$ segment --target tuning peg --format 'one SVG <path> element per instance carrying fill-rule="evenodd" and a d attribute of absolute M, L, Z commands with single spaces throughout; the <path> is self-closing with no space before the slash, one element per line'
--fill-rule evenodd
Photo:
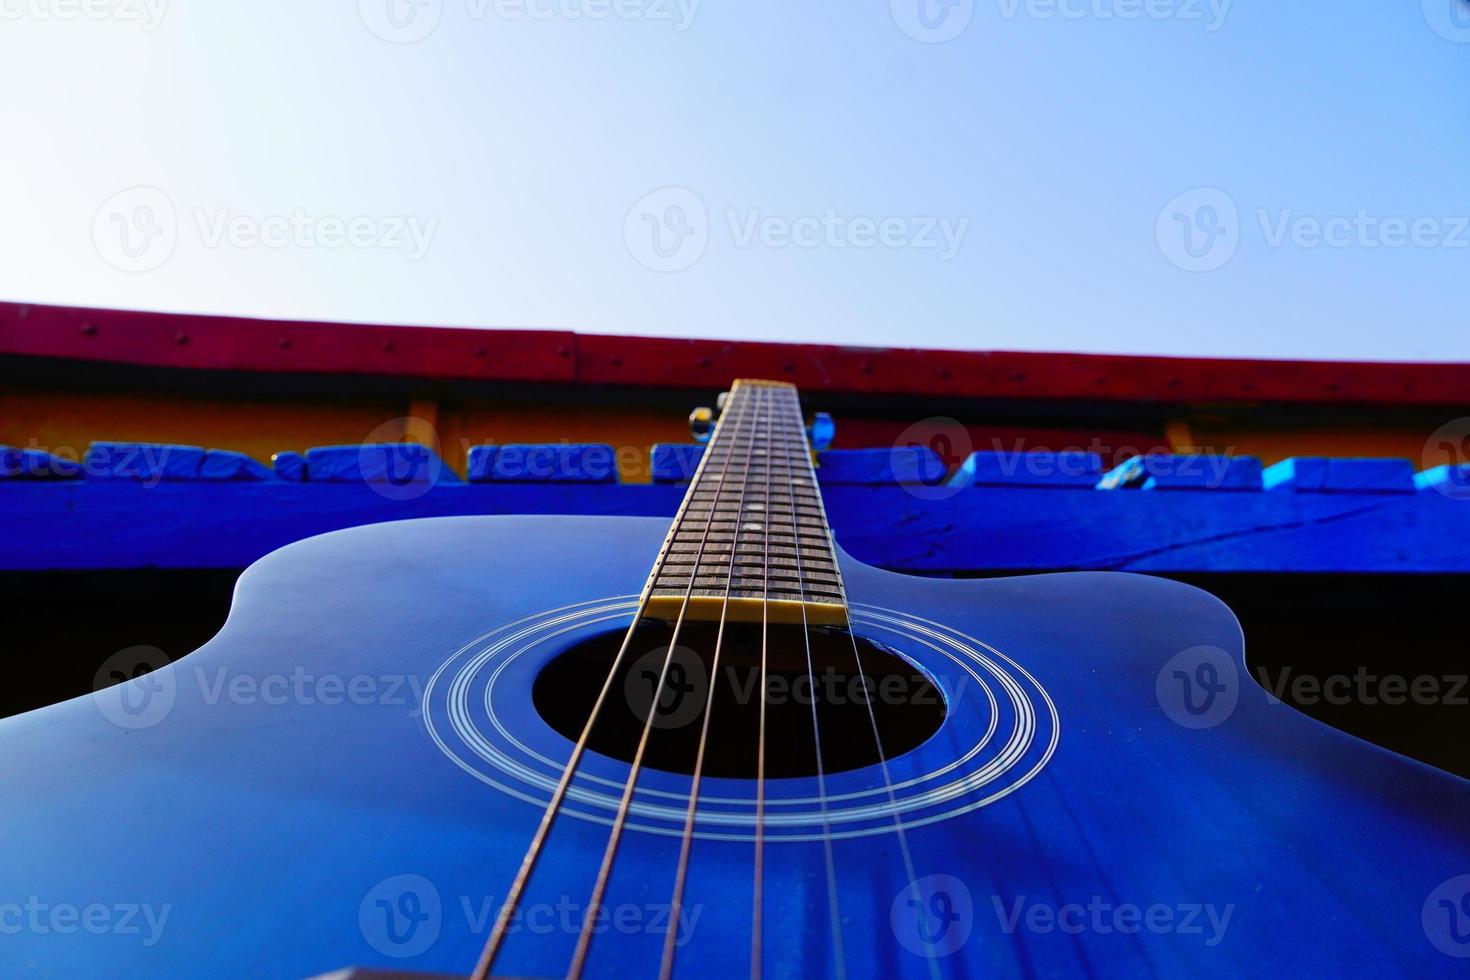
<path fill-rule="evenodd" d="M 835 436 L 835 423 L 830 413 L 818 412 L 812 416 L 808 426 L 808 435 L 813 451 L 824 451 L 829 448 Z"/>
<path fill-rule="evenodd" d="M 721 393 L 717 396 L 716 407 L 716 412 L 722 414 L 727 404 L 730 394 L 729 390 Z"/>
<path fill-rule="evenodd" d="M 711 437 L 715 424 L 715 412 L 708 407 L 701 407 L 693 410 L 689 416 L 689 425 L 691 434 L 695 441 L 702 444 L 708 442 Z"/>

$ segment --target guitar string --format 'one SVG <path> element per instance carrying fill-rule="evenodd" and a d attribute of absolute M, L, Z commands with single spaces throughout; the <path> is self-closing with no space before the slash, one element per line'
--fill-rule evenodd
<path fill-rule="evenodd" d="M 538 860 L 544 844 L 572 779 L 613 680 L 631 643 L 634 632 L 648 602 L 649 594 L 645 591 L 634 614 L 633 621 L 625 635 L 608 676 L 560 779 L 545 810 L 506 897 L 500 908 L 489 938 L 471 975 L 470 980 L 488 980 L 493 965 L 503 946 L 510 923 Z"/>
<path fill-rule="evenodd" d="M 802 626 L 811 704 L 819 804 L 821 816 L 822 838 L 827 879 L 829 912 L 833 936 L 834 963 L 839 980 L 845 977 L 845 963 L 834 858 L 829 823 L 825 786 L 825 778 L 817 708 L 817 696 L 806 607 L 806 582 L 801 554 L 800 529 L 797 516 L 796 501 L 789 454 L 783 450 L 782 456 L 788 482 L 793 488 L 790 499 L 797 578 L 801 594 Z M 787 406 L 788 424 L 791 420 L 791 406 Z M 800 426 L 799 413 L 794 421 Z M 821 494 L 813 487 L 819 499 Z"/>
<path fill-rule="evenodd" d="M 698 798 L 719 675 L 719 668 L 741 534 L 744 527 L 745 502 L 748 495 L 754 438 L 753 434 L 748 437 L 739 499 L 736 508 L 730 556 L 727 568 L 727 579 L 710 671 L 710 677 L 684 825 L 678 862 L 659 974 L 661 980 L 669 980 L 672 974 L 688 866 L 692 845 Z M 758 424 L 761 408 L 758 399 L 750 412 Z M 762 525 L 769 523 L 769 515 L 763 510 Z"/>
<path fill-rule="evenodd" d="M 690 602 L 701 562 L 704 555 L 713 521 L 713 506 L 710 517 L 706 519 L 701 541 L 664 659 L 663 664 L 632 764 L 590 900 L 580 928 L 577 943 L 567 975 L 568 980 L 575 980 L 582 974 L 590 948 L 593 925 L 609 880 L 648 742 L 653 720 Z M 724 492 L 726 480 L 734 451 L 725 454 L 715 500 L 716 505 Z M 718 421 L 705 455 L 712 456 L 724 423 L 723 418 Z M 739 433 L 744 419 L 736 419 L 735 433 Z"/>
<path fill-rule="evenodd" d="M 757 789 L 755 819 L 754 868 L 751 955 L 751 980 L 760 980 L 762 964 L 763 890 L 763 853 L 764 833 L 766 711 L 768 695 L 767 664 L 770 552 L 770 515 L 773 463 L 768 456 L 766 470 L 766 504 L 768 511 L 764 532 L 763 554 L 762 613 L 759 725 L 757 752 Z M 772 446 L 773 399 L 765 397 L 767 449 Z M 787 486 L 787 493 L 794 496 L 794 488 Z"/>
<path fill-rule="evenodd" d="M 854 663 L 859 677 L 885 789 L 887 794 L 913 905 L 922 911 L 922 897 L 918 889 L 916 872 L 891 778 L 887 760 L 878 726 L 870 688 L 863 666 L 855 633 L 849 623 L 848 635 L 852 645 Z M 941 974 L 932 941 L 928 939 L 928 929 L 919 929 L 929 954 L 926 958 L 932 980 L 941 980 Z M 819 493 L 818 500 L 832 553 L 835 560 L 837 553 L 836 543 Z M 839 591 L 844 607 L 850 608 L 844 579 L 838 575 Z"/>
<path fill-rule="evenodd" d="M 683 527 L 689 510 L 689 504 L 710 460 L 708 453 L 700 462 L 691 480 L 691 489 L 681 506 L 644 588 L 630 624 L 588 718 L 541 818 L 479 958 L 469 980 L 488 980 L 494 962 L 503 948 L 511 920 L 540 857 L 542 850 L 587 746 L 592 732 L 652 594 L 653 584 L 664 563 L 664 551 Z M 703 549 L 703 540 L 692 571 L 697 572 Z"/>

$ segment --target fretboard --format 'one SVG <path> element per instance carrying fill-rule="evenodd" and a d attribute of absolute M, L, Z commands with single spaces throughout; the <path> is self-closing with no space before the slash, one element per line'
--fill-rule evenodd
<path fill-rule="evenodd" d="M 844 593 L 795 387 L 786 383 L 742 380 L 735 382 L 650 578 L 644 615 L 665 619 L 716 620 L 844 625 L 848 620 Z"/>

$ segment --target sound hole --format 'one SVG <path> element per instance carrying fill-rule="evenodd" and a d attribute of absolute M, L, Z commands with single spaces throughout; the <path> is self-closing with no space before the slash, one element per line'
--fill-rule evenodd
<path fill-rule="evenodd" d="M 860 637 L 855 641 L 863 672 L 856 669 L 853 638 L 844 630 L 810 629 L 811 677 L 801 628 L 770 626 L 766 648 L 765 770 L 767 778 L 810 777 L 818 772 L 813 720 L 814 703 L 824 772 L 833 773 L 877 764 L 880 758 L 873 731 L 875 720 L 885 756 L 891 759 L 916 747 L 938 731 L 947 708 L 935 685 L 912 664 L 876 643 Z M 756 778 L 760 727 L 761 627 L 757 624 L 726 624 L 717 673 L 712 671 L 718 624 L 686 623 L 680 633 L 663 688 L 653 697 L 673 632 L 667 623 L 641 622 L 614 678 L 589 740 L 590 750 L 631 763 L 651 711 L 652 722 L 643 765 L 684 775 L 693 773 L 710 688 L 715 688 L 703 772 L 711 777 Z M 599 635 L 570 649 L 546 665 L 533 684 L 533 704 L 544 720 L 572 742 L 580 737 L 624 638 L 622 631 Z"/>

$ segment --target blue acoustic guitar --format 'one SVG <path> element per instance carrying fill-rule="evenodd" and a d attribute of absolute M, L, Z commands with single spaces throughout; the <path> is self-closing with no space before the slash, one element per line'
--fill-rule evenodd
<path fill-rule="evenodd" d="M 5 794 L 0 813 L 0 975 L 76 978 L 373 975 L 773 977 L 1463 975 L 1470 958 L 1470 783 L 1344 735 L 1274 701 L 1247 676 L 1241 632 L 1229 609 L 1202 591 L 1153 577 L 1084 573 L 985 580 L 924 580 L 857 564 L 832 542 L 795 389 L 754 380 L 733 386 L 676 519 L 489 516 L 406 521 L 330 533 L 282 548 L 246 570 L 221 634 L 190 656 L 97 693 L 0 722 Z"/>

